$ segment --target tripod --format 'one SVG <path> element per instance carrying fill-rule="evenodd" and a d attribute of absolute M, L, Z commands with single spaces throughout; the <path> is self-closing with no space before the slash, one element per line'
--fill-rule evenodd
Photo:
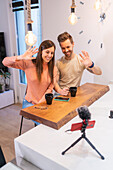
<path fill-rule="evenodd" d="M 81 131 L 83 133 L 80 138 L 79 138 L 69 147 L 64 151 L 62 153 L 63 156 L 69 149 L 75 145 L 83 138 L 87 141 L 90 146 L 99 154 L 102 160 L 106 159 L 104 158 L 105 157 L 100 154 L 100 153 L 95 147 L 89 140 L 86 136 L 85 131 L 88 124 L 88 122 L 86 122 L 84 123 L 83 121 L 83 125 Z"/>

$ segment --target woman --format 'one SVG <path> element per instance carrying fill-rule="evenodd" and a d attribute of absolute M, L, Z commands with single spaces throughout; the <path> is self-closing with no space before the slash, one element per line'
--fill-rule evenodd
<path fill-rule="evenodd" d="M 46 40 L 41 43 L 41 44 L 38 51 L 38 48 L 32 47 L 34 48 L 29 48 L 24 54 L 19 56 L 5 57 L 3 61 L 3 63 L 5 66 L 19 69 L 23 70 L 25 72 L 27 80 L 27 88 L 25 97 L 23 101 L 22 108 L 24 108 L 34 105 L 32 104 L 37 104 L 41 102 L 45 101 L 45 94 L 48 93 L 52 93 L 54 85 L 56 82 L 57 73 L 57 69 L 55 65 L 54 66 L 55 56 L 55 45 L 52 41 L 48 40 Z M 59 88 L 57 92 L 61 92 L 61 94 L 68 94 L 65 92 L 66 91 Z M 36 125 L 40 124 L 39 122 L 33 121 Z M 37 57 L 32 57 L 32 56 L 37 53 Z M 20 126 L 20 131 L 19 136 L 21 133 L 21 128 Z M 21 118 L 21 122 L 22 124 L 22 120 Z"/>
<path fill-rule="evenodd" d="M 57 71 L 56 67 L 54 66 L 55 54 L 55 46 L 53 42 L 49 40 L 46 40 L 41 43 L 41 44 L 38 51 L 38 49 L 34 47 L 35 48 L 29 48 L 23 55 L 17 56 L 8 57 L 4 58 L 3 63 L 5 66 L 19 69 L 23 70 L 25 72 L 27 80 L 27 89 L 25 99 L 28 105 L 37 104 L 44 101 L 45 99 L 45 94 L 48 93 L 52 93 L 55 81 L 56 81 Z M 32 56 L 37 53 L 37 57 L 32 57 Z"/>

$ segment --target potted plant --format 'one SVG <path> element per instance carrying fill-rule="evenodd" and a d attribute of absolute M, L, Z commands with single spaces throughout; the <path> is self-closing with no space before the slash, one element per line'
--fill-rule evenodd
<path fill-rule="evenodd" d="M 5 86 L 5 91 L 8 91 L 10 88 L 10 78 L 11 74 L 8 72 L 4 72 L 1 68 L 0 70 L 0 76 L 3 77 Z M 2 83 L 3 85 L 3 82 Z"/>

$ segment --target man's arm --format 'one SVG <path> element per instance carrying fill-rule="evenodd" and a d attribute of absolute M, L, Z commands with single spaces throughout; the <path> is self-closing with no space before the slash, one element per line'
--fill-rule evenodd
<path fill-rule="evenodd" d="M 93 63 L 88 53 L 84 51 L 82 51 L 82 53 L 83 55 L 79 54 L 81 56 L 82 59 L 81 59 L 81 62 L 84 64 L 87 70 L 92 73 L 97 75 L 101 75 L 102 73 L 101 69 L 97 66 L 94 64 L 94 62 Z M 85 55 L 83 56 L 83 55 Z"/>
<path fill-rule="evenodd" d="M 57 64 L 59 63 L 56 63 L 57 68 L 57 72 L 56 81 L 54 83 L 54 90 L 58 93 L 62 95 L 66 95 L 64 96 L 68 95 L 69 90 L 70 89 L 66 88 L 61 89 L 58 83 L 60 78 L 60 72 L 58 70 L 58 65 Z"/>
<path fill-rule="evenodd" d="M 67 96 L 69 91 L 69 90 L 70 89 L 66 88 L 61 89 L 57 82 L 56 82 L 54 86 L 54 90 L 58 93 L 62 95 Z"/>
<path fill-rule="evenodd" d="M 101 75 L 102 73 L 101 69 L 99 67 L 95 65 L 91 68 L 87 67 L 89 68 L 85 68 L 90 72 L 97 75 Z"/>
<path fill-rule="evenodd" d="M 66 88 L 61 89 L 58 83 L 59 79 L 59 74 L 58 72 L 55 83 L 54 84 L 54 90 L 58 93 L 62 95 L 66 95 L 64 96 L 68 95 L 69 90 L 70 89 Z"/>

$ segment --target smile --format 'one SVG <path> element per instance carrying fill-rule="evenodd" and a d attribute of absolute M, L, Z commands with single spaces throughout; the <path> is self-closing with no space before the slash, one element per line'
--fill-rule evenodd
<path fill-rule="evenodd" d="M 50 60 L 51 58 L 46 57 L 46 60 Z"/>
<path fill-rule="evenodd" d="M 69 52 L 64 53 L 67 55 L 68 55 L 71 53 Z"/>

